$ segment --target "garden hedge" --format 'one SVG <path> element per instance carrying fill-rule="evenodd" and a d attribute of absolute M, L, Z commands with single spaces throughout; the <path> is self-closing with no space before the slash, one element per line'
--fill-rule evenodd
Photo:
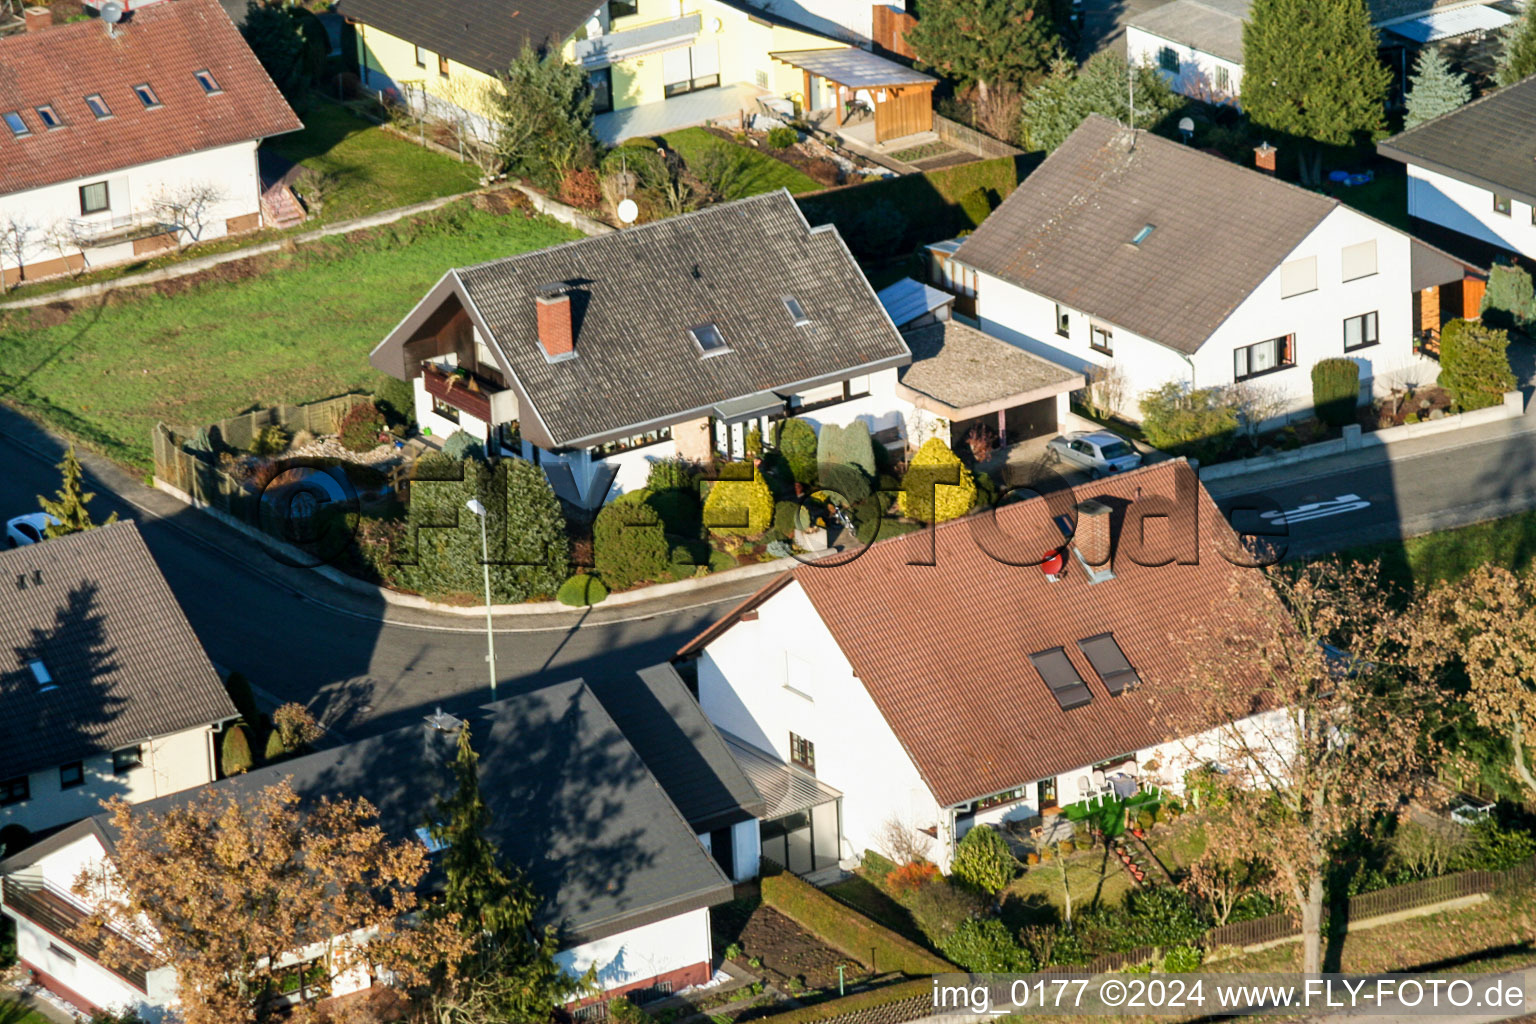
<path fill-rule="evenodd" d="M 818 442 L 815 430 L 809 423 L 797 418 L 788 418 L 777 424 L 774 442 L 780 455 L 788 465 L 795 481 L 804 484 L 814 484 L 817 474 L 817 456 Z"/>
<path fill-rule="evenodd" d="M 610 588 L 625 589 L 642 581 L 662 579 L 670 571 L 669 547 L 658 512 L 646 503 L 650 492 L 642 490 L 624 495 L 602 508 L 596 518 L 593 528 L 593 559 L 596 572 Z"/>
<path fill-rule="evenodd" d="M 764 877 L 760 885 L 763 902 L 796 922 L 833 947 L 862 961 L 873 953 L 877 972 L 899 971 L 910 976 L 953 972 L 955 968 L 945 960 L 887 929 L 788 872 Z"/>
<path fill-rule="evenodd" d="M 967 514 L 973 506 L 977 491 L 973 474 L 940 438 L 930 438 L 911 459 L 907 472 L 902 481 L 902 490 L 898 500 L 899 508 L 905 516 L 924 522 L 942 522 Z M 955 479 L 958 472 L 958 483 L 947 482 Z"/>
<path fill-rule="evenodd" d="M 721 477 L 711 486 L 703 507 L 703 522 L 710 532 L 722 536 L 758 537 L 772 527 L 774 512 L 774 500 L 761 472 L 749 464 L 722 467 Z M 751 470 L 751 478 L 744 477 L 746 470 Z"/>
<path fill-rule="evenodd" d="M 870 495 L 875 477 L 873 445 L 867 426 L 860 420 L 845 427 L 829 424 L 823 425 L 818 436 L 818 474 L 820 488 L 838 493 L 848 504 L 858 504 Z"/>
<path fill-rule="evenodd" d="M 1311 371 L 1313 405 L 1319 418 L 1334 426 L 1343 426 L 1355 421 L 1360 389 L 1360 367 L 1354 360 L 1340 357 L 1322 359 L 1315 363 Z"/>
<path fill-rule="evenodd" d="M 1505 330 L 1492 328 L 1484 324 L 1457 318 L 1446 324 L 1442 331 L 1440 342 L 1441 371 L 1438 382 L 1452 397 L 1461 410 L 1468 411 L 1499 405 L 1503 394 L 1517 387 L 1507 354 L 1508 336 Z"/>

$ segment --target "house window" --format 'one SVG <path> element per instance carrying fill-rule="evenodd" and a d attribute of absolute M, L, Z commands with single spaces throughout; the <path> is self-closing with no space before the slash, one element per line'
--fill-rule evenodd
<path fill-rule="evenodd" d="M 594 457 L 602 457 L 671 440 L 671 428 L 668 426 L 644 433 L 603 443 L 592 447 L 591 452 Z"/>
<path fill-rule="evenodd" d="M 1288 298 L 1317 290 L 1316 256 L 1296 260 L 1283 264 L 1281 268 L 1281 298 Z"/>
<path fill-rule="evenodd" d="M 1070 336 L 1070 312 L 1060 304 L 1055 304 L 1055 310 L 1056 326 L 1055 331 L 1058 336 L 1065 338 Z"/>
<path fill-rule="evenodd" d="M 131 747 L 121 749 L 113 752 L 112 757 L 114 774 L 124 774 L 143 765 L 142 746 L 136 745 Z"/>
<path fill-rule="evenodd" d="M 31 131 L 18 111 L 12 111 L 1 115 L 14 137 L 20 138 L 31 134 Z"/>
<path fill-rule="evenodd" d="M 795 326 L 804 326 L 810 323 L 810 319 L 805 313 L 803 308 L 798 299 L 792 296 L 787 296 L 782 299 L 785 307 Z"/>
<path fill-rule="evenodd" d="M 77 787 L 84 784 L 83 763 L 79 761 L 63 765 L 59 769 L 61 790 Z"/>
<path fill-rule="evenodd" d="M 1234 379 L 1239 381 L 1266 373 L 1278 371 L 1294 364 L 1294 335 L 1286 335 L 1234 350 Z"/>
<path fill-rule="evenodd" d="M 974 804 L 974 811 L 980 811 L 1025 799 L 1027 795 L 1027 788 L 1021 787 L 979 799 Z"/>
<path fill-rule="evenodd" d="M 155 109 L 162 105 L 150 85 L 146 84 L 134 85 L 133 90 L 143 105 L 147 109 Z"/>
<path fill-rule="evenodd" d="M 1375 238 L 1364 242 L 1344 247 L 1341 252 L 1342 281 L 1346 282 L 1375 275 L 1377 271 L 1377 247 Z"/>
<path fill-rule="evenodd" d="M 1180 56 L 1172 47 L 1164 46 L 1159 49 L 1158 60 L 1161 70 L 1177 74 L 1181 66 Z"/>
<path fill-rule="evenodd" d="M 790 761 L 794 764 L 813 774 L 815 773 L 815 757 L 814 742 L 791 732 L 790 737 Z"/>
<path fill-rule="evenodd" d="M 211 95 L 222 92 L 221 88 L 218 84 L 216 80 L 207 69 L 194 72 L 194 76 L 198 83 L 206 94 Z"/>
<path fill-rule="evenodd" d="M 1506 216 L 1511 216 L 1512 208 L 1511 198 L 1507 195 L 1502 195 L 1494 192 L 1493 197 L 1493 206 L 1494 212 Z"/>
<path fill-rule="evenodd" d="M 1376 310 L 1356 317 L 1347 318 L 1343 322 L 1345 352 L 1378 344 L 1378 315 Z"/>
<path fill-rule="evenodd" d="M 639 11 L 638 0 L 610 0 L 608 7 L 610 21 L 624 17 L 636 15 Z"/>
<path fill-rule="evenodd" d="M 20 776 L 0 782 L 0 806 L 8 805 L 22 802 L 29 799 L 30 793 L 28 776 Z"/>
<path fill-rule="evenodd" d="M 438 64 L 438 73 L 441 77 L 445 78 L 449 77 L 449 64 L 448 59 L 445 55 L 439 54 L 437 62 Z"/>
<path fill-rule="evenodd" d="M 72 965 L 76 964 L 77 960 L 76 956 L 72 953 L 55 943 L 49 943 L 48 952 L 53 956 L 66 963 Z"/>
<path fill-rule="evenodd" d="M 414 46 L 414 62 L 417 67 L 425 68 L 427 64 L 428 51 L 419 45 Z"/>
<path fill-rule="evenodd" d="M 1113 345 L 1112 330 L 1103 324 L 1091 323 L 1090 328 L 1090 346 L 1093 350 L 1106 355 L 1113 355 Z"/>
<path fill-rule="evenodd" d="M 64 126 L 63 123 L 55 110 L 51 105 L 45 105 L 35 108 L 39 118 L 45 127 L 50 130 Z"/>
<path fill-rule="evenodd" d="M 102 181 L 79 187 L 81 214 L 86 215 L 105 211 L 110 209 L 108 182 Z"/>
<path fill-rule="evenodd" d="M 454 423 L 459 423 L 459 410 L 455 407 L 444 401 L 440 398 L 433 396 L 433 411 L 437 416 Z"/>
<path fill-rule="evenodd" d="M 1214 78 L 1215 88 L 1218 93 L 1223 95 L 1230 94 L 1231 90 L 1230 70 L 1224 65 L 1218 65 L 1215 69 Z"/>
<path fill-rule="evenodd" d="M 592 96 L 592 113 L 597 114 L 611 112 L 613 108 L 612 87 L 612 73 L 611 68 L 603 68 L 591 72 L 588 77 L 589 88 Z"/>
<path fill-rule="evenodd" d="M 110 109 L 100 94 L 93 94 L 85 96 L 84 100 L 90 110 L 97 119 L 104 119 L 112 116 Z"/>

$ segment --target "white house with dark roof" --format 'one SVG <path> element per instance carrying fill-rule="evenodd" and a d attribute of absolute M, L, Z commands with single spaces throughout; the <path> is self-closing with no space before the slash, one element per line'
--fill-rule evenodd
<path fill-rule="evenodd" d="M 13 854 L 35 833 L 99 813 L 101 801 L 117 795 L 135 804 L 209 783 L 216 778 L 218 735 L 238 714 L 134 523 L 124 522 L 0 552 L 0 668 L 0 845 Z"/>
<path fill-rule="evenodd" d="M 1450 232 L 1505 253 L 1515 253 L 1536 261 L 1536 79 L 1535 75 L 1379 143 L 1377 152 L 1406 164 L 1408 179 L 1408 213 L 1417 226 Z"/>
<path fill-rule="evenodd" d="M 1127 384 L 1125 416 L 1138 419 L 1137 397 L 1170 381 L 1197 388 L 1243 385 L 1265 391 L 1288 414 L 1311 409 L 1310 367 L 1329 356 L 1351 358 L 1360 368 L 1362 400 L 1401 385 L 1432 383 L 1438 365 L 1416 353 L 1420 336 L 1436 336 L 1444 316 L 1460 316 L 1466 293 L 1475 292 L 1482 272 L 1338 201 L 1149 133 L 1132 132 L 1097 114 L 1086 120 L 960 247 L 952 260 L 974 272 L 977 314 L 982 330 L 1075 371 L 1104 366 L 1121 371 Z"/>
<path fill-rule="evenodd" d="M 580 1003 L 601 1002 L 625 993 L 659 995 L 708 981 L 712 973 L 709 907 L 731 899 L 732 887 L 678 808 L 590 688 L 579 678 L 490 704 L 464 720 L 436 713 L 425 722 L 217 782 L 218 792 L 251 795 L 285 778 L 304 802 L 327 796 L 364 797 L 378 809 L 380 827 L 396 839 L 416 838 L 437 797 L 451 793 L 457 729 L 467 720 L 479 758 L 480 783 L 492 819 L 486 833 L 506 861 L 521 867 L 543 900 L 536 924 L 556 926 L 561 940 L 556 962 L 576 976 L 594 968 L 599 991 Z M 105 968 L 98 949 L 70 927 L 90 911 L 72 887 L 83 866 L 113 856 L 114 834 L 106 815 L 89 818 L 0 863 L 1 910 L 16 923 L 18 957 L 44 985 L 81 1010 L 131 1007 L 155 1023 L 175 1007 L 175 973 L 146 945 L 139 964 Z M 304 986 L 317 986 L 319 997 L 343 995 L 380 982 L 361 968 L 334 977 L 318 945 L 285 958 Z M 191 794 L 150 803 L 145 809 L 162 814 Z M 431 870 L 422 882 L 427 896 L 442 879 Z M 740 780 L 727 788 L 740 795 L 755 796 Z M 705 740 L 719 740 L 704 722 Z"/>
<path fill-rule="evenodd" d="M 643 485 L 651 463 L 677 455 L 696 460 L 744 457 L 746 431 L 790 414 L 814 424 L 863 422 L 873 431 L 905 432 L 905 404 L 894 396 L 898 368 L 910 361 L 910 351 L 833 226 L 811 227 L 787 191 L 779 191 L 518 256 L 449 271 L 369 356 L 373 367 L 415 385 L 417 421 L 434 438 L 464 430 L 544 467 L 560 496 L 588 508 Z"/>
<path fill-rule="evenodd" d="M 0 39 L 0 79 L 8 83 L 0 103 L 0 221 L 10 233 L 0 270 L 8 284 L 146 256 L 182 243 L 256 230 L 265 224 L 255 150 L 262 139 L 303 127 L 216 0 L 177 0 L 143 6 L 112 27 L 96 19 L 54 26 L 48 8 L 28 8 L 25 32 Z"/>

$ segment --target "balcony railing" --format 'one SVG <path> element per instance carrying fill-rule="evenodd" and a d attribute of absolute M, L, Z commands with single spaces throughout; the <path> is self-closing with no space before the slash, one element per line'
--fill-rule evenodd
<path fill-rule="evenodd" d="M 429 395 L 486 423 L 494 423 L 491 410 L 491 394 L 505 389 L 483 377 L 463 371 L 452 373 L 445 372 L 432 363 L 424 363 L 422 372 L 425 389 Z"/>
<path fill-rule="evenodd" d="M 147 974 L 154 965 L 147 951 L 127 966 L 113 966 L 102 960 L 104 944 L 98 939 L 84 940 L 76 932 L 88 915 L 88 911 L 67 894 L 41 878 L 12 875 L 0 879 L 0 899 L 9 910 L 85 954 L 93 961 L 147 994 Z"/>

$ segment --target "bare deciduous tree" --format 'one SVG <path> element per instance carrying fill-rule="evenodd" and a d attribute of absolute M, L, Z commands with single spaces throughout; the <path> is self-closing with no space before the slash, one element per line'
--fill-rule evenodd
<path fill-rule="evenodd" d="M 1244 894 L 1263 890 L 1267 886 L 1263 867 L 1240 851 L 1226 847 L 1219 847 L 1208 844 L 1206 852 L 1189 868 L 1183 883 L 1184 890 L 1206 907 L 1217 926 L 1225 925 Z"/>
<path fill-rule="evenodd" d="M 205 221 L 213 208 L 228 198 L 228 192 L 218 182 L 186 182 L 177 186 L 163 188 L 151 203 L 157 215 L 168 219 L 175 229 L 178 247 L 184 245 L 183 236 L 194 242 L 199 241 L 205 228 Z"/>
<path fill-rule="evenodd" d="M 1228 401 L 1237 412 L 1242 427 L 1250 439 L 1256 438 L 1263 424 L 1284 415 L 1290 408 L 1290 401 L 1282 390 L 1254 381 L 1246 381 L 1232 385 L 1228 392 Z"/>
<path fill-rule="evenodd" d="M 17 287 L 22 281 L 28 256 L 35 246 L 35 237 L 38 230 L 37 225 L 23 214 L 11 212 L 0 217 L 0 290 L 4 290 L 4 271 L 12 264 L 16 270 L 16 278 L 11 288 Z"/>
<path fill-rule="evenodd" d="M 901 865 L 927 860 L 931 847 L 931 838 L 903 820 L 901 816 L 893 813 L 881 825 L 877 835 L 876 843 L 880 850 L 896 864 Z"/>
<path fill-rule="evenodd" d="M 1394 814 L 1415 794 L 1432 766 L 1433 748 L 1422 727 L 1439 695 L 1404 658 L 1413 618 L 1391 609 L 1374 565 L 1341 565 L 1330 562 L 1241 575 L 1225 612 L 1200 625 L 1189 640 L 1187 695 L 1196 708 L 1184 736 L 1215 723 L 1215 749 L 1190 749 L 1190 755 L 1219 761 L 1225 772 L 1212 774 L 1226 803 L 1207 822 L 1209 847 L 1246 851 L 1266 867 L 1271 891 L 1300 909 L 1305 972 L 1321 971 L 1325 877 L 1339 841 L 1381 813 Z"/>
<path fill-rule="evenodd" d="M 1102 365 L 1095 364 L 1087 372 L 1088 385 L 1085 390 L 1087 403 L 1098 418 L 1105 419 L 1118 414 L 1124 406 L 1129 389 L 1129 380 L 1124 370 L 1118 364 Z"/>
<path fill-rule="evenodd" d="M 90 232 L 76 220 L 69 218 L 63 218 L 56 221 L 44 232 L 43 241 L 66 264 L 73 276 L 77 277 L 89 267 L 89 261 L 86 253 L 91 241 Z M 78 266 L 71 262 L 73 257 L 78 257 Z"/>
<path fill-rule="evenodd" d="M 228 1024 L 257 1021 L 262 998 L 299 956 L 310 959 L 318 952 L 330 977 L 384 966 L 403 985 L 424 984 L 430 971 L 453 970 L 465 952 L 456 917 L 416 918 L 416 886 L 427 869 L 425 848 L 416 841 L 391 842 L 375 822 L 378 813 L 364 800 L 321 800 L 300 813 L 299 799 L 285 781 L 250 795 L 212 788 L 161 814 L 135 809 L 118 797 L 108 805 L 117 838 L 113 858 L 84 868 L 73 889 L 94 911 L 79 928 L 80 940 L 101 942 L 103 962 L 118 967 L 150 958 L 177 971 L 181 1019 L 188 1024 Z"/>
<path fill-rule="evenodd" d="M 443 84 L 442 101 L 435 113 L 436 119 L 454 139 L 462 159 L 470 161 L 480 172 L 482 183 L 489 183 L 501 174 L 504 163 L 495 146 L 490 121 L 485 112 L 496 109 L 495 90 L 502 88 L 499 82 L 494 85 L 478 80 L 456 77 Z"/>

